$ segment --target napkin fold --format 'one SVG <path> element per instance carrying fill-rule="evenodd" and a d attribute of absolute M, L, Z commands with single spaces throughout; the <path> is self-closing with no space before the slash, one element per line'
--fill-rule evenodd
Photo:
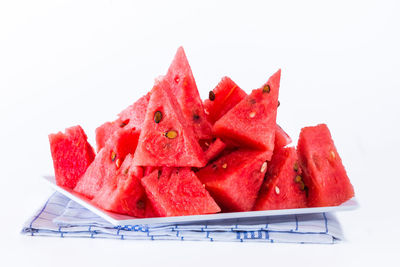
<path fill-rule="evenodd" d="M 144 240 L 214 241 L 237 242 L 259 242 L 310 243 L 331 244 L 343 239 L 341 226 L 333 213 L 320 213 L 261 217 L 217 220 L 210 221 L 181 223 L 177 224 L 163 223 L 158 224 L 126 225 L 115 226 L 60 193 L 55 192 L 37 212 L 23 225 L 22 234 L 36 236 L 72 237 L 87 238 L 100 238 Z"/>

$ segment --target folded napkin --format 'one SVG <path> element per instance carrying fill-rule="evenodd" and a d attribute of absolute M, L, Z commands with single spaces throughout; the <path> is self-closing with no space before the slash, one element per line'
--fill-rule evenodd
<path fill-rule="evenodd" d="M 165 223 L 158 224 L 128 225 L 115 226 L 73 201 L 56 191 L 37 213 L 25 223 L 21 234 L 36 236 L 77 237 L 145 240 L 220 241 L 233 242 L 258 242 L 313 243 L 331 244 L 343 239 L 341 227 L 333 213 L 323 213 L 246 218 L 199 222 L 192 222 L 175 224 Z"/>

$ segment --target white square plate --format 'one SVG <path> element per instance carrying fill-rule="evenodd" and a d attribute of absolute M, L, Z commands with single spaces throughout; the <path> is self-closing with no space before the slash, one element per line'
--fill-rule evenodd
<path fill-rule="evenodd" d="M 136 218 L 134 217 L 105 211 L 92 204 L 90 200 L 67 188 L 61 187 L 57 185 L 53 176 L 45 176 L 44 179 L 52 188 L 96 214 L 104 219 L 114 225 L 152 224 L 161 223 L 181 223 L 190 222 L 209 221 L 225 219 L 248 218 L 265 216 L 288 215 L 312 213 L 331 212 L 353 210 L 359 207 L 357 200 L 353 198 L 338 206 L 323 207 L 307 208 L 293 209 L 273 210 L 259 211 L 239 212 L 223 213 L 204 215 L 181 216 L 173 217 L 143 218 Z"/>

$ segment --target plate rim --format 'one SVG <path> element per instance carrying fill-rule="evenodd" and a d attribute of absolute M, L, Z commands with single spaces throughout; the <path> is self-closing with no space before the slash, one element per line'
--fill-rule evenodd
<path fill-rule="evenodd" d="M 53 189 L 81 205 L 110 223 L 116 226 L 128 225 L 149 224 L 174 223 L 188 223 L 220 220 L 229 219 L 249 218 L 275 216 L 289 215 L 306 214 L 328 212 L 347 211 L 354 210 L 359 208 L 359 204 L 355 196 L 352 198 L 338 206 L 312 207 L 308 208 L 271 210 L 257 211 L 235 212 L 210 214 L 166 217 L 142 218 L 136 218 L 131 216 L 119 214 L 103 210 L 100 208 L 92 204 L 90 200 L 68 188 L 62 187 L 56 184 L 54 176 L 48 175 L 41 176 Z M 112 217 L 115 216 L 121 217 L 119 219 Z"/>

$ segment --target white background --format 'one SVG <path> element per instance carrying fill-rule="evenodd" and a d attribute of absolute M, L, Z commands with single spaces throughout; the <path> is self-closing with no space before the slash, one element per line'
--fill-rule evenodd
<path fill-rule="evenodd" d="M 96 266 L 188 266 L 236 265 L 257 266 L 334 266 L 399 265 L 400 237 L 399 195 L 400 77 L 400 3 L 395 1 L 278 1 L 274 3 L 224 1 L 173 2 L 121 1 L 0 1 L 0 202 L 0 261 L 2 266 L 74 266 L 78 264 Z M 348 240 L 336 245 L 307 245 L 187 242 L 146 242 L 25 237 L 19 234 L 23 223 L 47 198 L 52 191 L 40 179 L 41 175 L 53 173 L 47 135 L 76 124 L 82 124 L 93 144 L 95 127 L 106 121 L 113 119 L 117 113 L 150 89 L 156 76 L 165 73 L 179 44 L 184 46 L 203 98 L 224 75 L 228 75 L 248 92 L 262 84 L 277 68 L 282 68 L 282 76 L 278 122 L 296 140 L 301 127 L 322 122 L 328 123 L 361 205 L 360 210 L 338 214 Z"/>

